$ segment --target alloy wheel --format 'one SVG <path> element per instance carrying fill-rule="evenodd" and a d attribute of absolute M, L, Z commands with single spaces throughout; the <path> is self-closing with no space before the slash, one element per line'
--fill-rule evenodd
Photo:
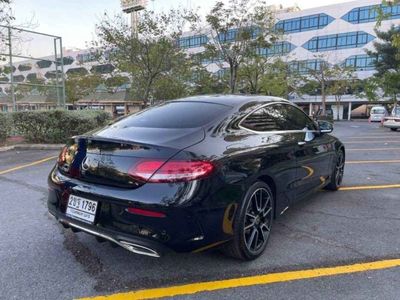
<path fill-rule="evenodd" d="M 337 186 L 340 186 L 341 183 L 343 178 L 344 172 L 344 156 L 342 151 L 341 150 L 338 154 L 337 162 L 336 165 L 335 178 L 335 182 Z"/>
<path fill-rule="evenodd" d="M 257 253 L 261 249 L 263 249 L 268 240 L 271 228 L 273 214 L 272 209 L 272 195 L 267 189 L 263 188 L 258 188 L 252 195 L 247 205 L 245 218 L 244 219 L 244 229 L 243 233 L 246 246 L 247 250 L 253 253 Z"/>

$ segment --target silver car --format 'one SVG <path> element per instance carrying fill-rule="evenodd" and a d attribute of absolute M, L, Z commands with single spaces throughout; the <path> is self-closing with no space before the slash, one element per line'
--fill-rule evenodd
<path fill-rule="evenodd" d="M 393 131 L 395 131 L 400 128 L 400 107 L 395 107 L 392 112 L 391 116 L 389 117 L 385 117 L 383 121 L 383 125 L 384 127 L 389 128 Z"/>
<path fill-rule="evenodd" d="M 372 108 L 370 112 L 370 122 L 382 122 L 385 117 L 388 116 L 387 110 L 382 106 L 381 106 L 372 107 Z"/>

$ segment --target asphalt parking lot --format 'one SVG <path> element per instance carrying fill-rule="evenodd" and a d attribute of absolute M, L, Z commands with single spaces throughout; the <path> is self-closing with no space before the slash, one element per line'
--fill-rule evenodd
<path fill-rule="evenodd" d="M 400 299 L 400 132 L 392 132 L 375 124 L 354 121 L 337 123 L 333 134 L 341 138 L 347 149 L 345 175 L 342 190 L 335 192 L 321 192 L 293 207 L 275 222 L 270 242 L 265 254 L 257 260 L 247 263 L 228 258 L 216 251 L 194 254 L 170 254 L 159 259 L 134 255 L 121 248 L 114 248 L 108 243 L 97 244 L 95 238 L 82 233 L 74 234 L 69 230 L 61 229 L 47 213 L 47 176 L 53 164 L 57 153 L 53 151 L 0 151 L 0 299 L 68 299 L 111 295 L 109 299 L 122 299 L 143 296 L 154 297 L 174 295 L 178 298 L 215 299 L 316 299 Z M 129 293 L 138 290 L 144 290 L 142 294 Z M 236 280 L 247 276 L 246 281 Z M 182 288 L 181 284 L 192 284 Z"/>

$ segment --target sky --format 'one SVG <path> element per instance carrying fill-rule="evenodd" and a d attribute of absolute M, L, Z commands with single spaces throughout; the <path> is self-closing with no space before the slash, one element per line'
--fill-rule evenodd
<path fill-rule="evenodd" d="M 13 7 L 16 25 L 28 23 L 32 25 L 34 30 L 63 37 L 63 45 L 67 48 L 79 48 L 83 49 L 91 41 L 95 38 L 95 24 L 99 23 L 105 11 L 111 15 L 121 12 L 119 0 L 17 0 L 13 0 Z M 148 8 L 158 11 L 166 10 L 180 7 L 199 8 L 199 14 L 205 15 L 217 0 L 149 0 Z M 273 4 L 282 5 L 285 7 L 297 5 L 302 9 L 340 3 L 350 1 L 348 0 L 300 0 L 296 1 L 292 0 L 267 0 L 267 4 Z"/>

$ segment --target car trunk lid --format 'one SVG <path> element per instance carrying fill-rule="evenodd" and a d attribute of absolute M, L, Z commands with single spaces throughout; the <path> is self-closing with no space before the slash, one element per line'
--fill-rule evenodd
<path fill-rule="evenodd" d="M 150 159 L 160 161 L 167 161 L 179 152 L 184 149 L 199 142 L 204 139 L 204 132 L 203 128 L 175 129 L 135 128 L 130 127 L 125 130 L 114 130 L 111 126 L 105 129 L 91 135 L 79 136 L 72 139 L 60 155 L 59 164 L 59 170 L 68 176 L 79 178 L 80 180 L 105 185 L 129 188 L 136 188 L 146 183 L 146 182 L 130 175 L 129 170 L 141 162 Z"/>

